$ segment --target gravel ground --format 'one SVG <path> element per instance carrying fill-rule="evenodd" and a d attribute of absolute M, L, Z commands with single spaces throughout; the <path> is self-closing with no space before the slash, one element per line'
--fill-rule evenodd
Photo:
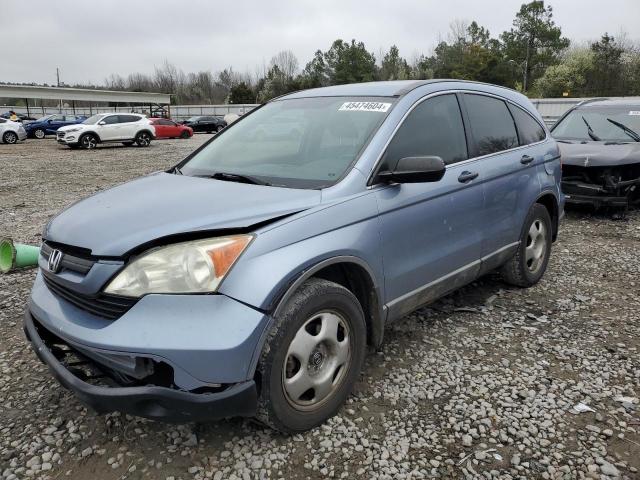
<path fill-rule="evenodd" d="M 97 417 L 54 381 L 45 366 L 39 363 L 22 335 L 21 317 L 35 273 L 33 269 L 0 277 L 0 478 L 151 479 L 252 478 L 374 478 L 391 479 L 448 478 L 640 478 L 640 261 L 640 212 L 632 213 L 626 221 L 614 221 L 605 216 L 568 212 L 543 282 L 525 291 L 508 287 L 493 274 L 388 327 L 382 352 L 371 353 L 358 386 L 340 414 L 316 430 L 289 438 L 239 418 L 210 424 L 174 426 L 116 414 Z M 91 152 L 73 151 L 57 146 L 53 140 L 33 140 L 14 146 L 0 145 L 0 235 L 10 235 L 17 240 L 36 244 L 46 219 L 66 205 L 93 192 L 170 165 L 203 142 L 206 135 L 187 140 L 154 142 L 150 149 L 103 147 Z M 581 403 L 590 410 L 579 414 L 575 409 Z"/>

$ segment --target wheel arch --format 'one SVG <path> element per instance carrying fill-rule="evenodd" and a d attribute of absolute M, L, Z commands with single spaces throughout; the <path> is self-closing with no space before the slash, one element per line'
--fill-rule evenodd
<path fill-rule="evenodd" d="M 382 342 L 384 329 L 384 318 L 379 288 L 373 271 L 365 261 L 355 256 L 338 256 L 326 259 L 317 263 L 313 266 L 298 273 L 293 282 L 277 297 L 276 306 L 273 315 L 277 316 L 286 303 L 306 280 L 313 278 L 320 278 L 334 282 L 346 288 L 354 294 L 360 303 L 364 313 L 367 326 L 367 343 L 376 348 L 380 346 Z"/>
<path fill-rule="evenodd" d="M 96 137 L 98 142 L 98 143 L 102 143 L 102 141 L 99 134 L 97 132 L 93 131 L 88 131 L 80 134 L 80 135 L 78 138 L 78 143 L 80 143 L 80 139 L 85 136 L 89 134 L 90 134 Z"/>
<path fill-rule="evenodd" d="M 559 202 L 555 194 L 551 191 L 545 191 L 536 199 L 536 203 L 543 205 L 548 211 L 552 221 L 552 241 L 556 240 L 558 235 L 559 223 L 560 212 L 559 211 Z"/>
<path fill-rule="evenodd" d="M 134 138 L 135 138 L 139 137 L 137 136 L 143 133 L 147 133 L 152 137 L 150 138 L 155 139 L 155 135 L 150 129 L 144 128 L 143 128 L 136 133 Z"/>

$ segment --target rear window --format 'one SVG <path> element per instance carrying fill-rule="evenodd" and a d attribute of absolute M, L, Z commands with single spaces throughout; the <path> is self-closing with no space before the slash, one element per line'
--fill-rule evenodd
<path fill-rule="evenodd" d="M 476 156 L 482 156 L 510 149 L 519 145 L 515 124 L 505 102 L 496 98 L 482 95 L 470 94 L 465 94 L 465 103 L 472 133 L 476 144 Z"/>

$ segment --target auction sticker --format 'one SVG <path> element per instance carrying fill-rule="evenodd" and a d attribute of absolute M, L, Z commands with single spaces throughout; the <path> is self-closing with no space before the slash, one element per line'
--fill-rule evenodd
<path fill-rule="evenodd" d="M 338 111 L 358 111 L 381 112 L 387 112 L 391 105 L 391 103 L 377 102 L 344 102 Z"/>
<path fill-rule="evenodd" d="M 631 116 L 640 116 L 640 111 L 630 111 L 629 114 Z"/>

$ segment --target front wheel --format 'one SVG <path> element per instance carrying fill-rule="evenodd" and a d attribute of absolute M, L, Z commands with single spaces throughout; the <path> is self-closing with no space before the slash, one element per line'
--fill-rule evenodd
<path fill-rule="evenodd" d="M 18 141 L 18 137 L 16 133 L 12 131 L 8 131 L 6 132 L 5 132 L 2 138 L 3 138 L 3 142 L 7 144 L 14 144 Z"/>
<path fill-rule="evenodd" d="M 98 141 L 97 137 L 94 135 L 89 133 L 87 134 L 86 134 L 81 137 L 79 142 L 81 147 L 85 149 L 94 149 L 97 147 Z"/>
<path fill-rule="evenodd" d="M 347 289 L 335 283 L 320 279 L 311 279 L 303 284 L 278 315 L 265 342 L 257 369 L 257 377 L 260 390 L 257 419 L 275 429 L 287 433 L 302 432 L 321 424 L 336 413 L 350 393 L 361 371 L 366 351 L 366 327 L 363 311 L 356 297 Z"/>
<path fill-rule="evenodd" d="M 138 146 L 143 147 L 147 147 L 150 145 L 151 141 L 151 136 L 149 133 L 145 132 L 141 132 L 136 135 L 135 141 Z"/>
<path fill-rule="evenodd" d="M 33 134 L 35 138 L 40 139 L 44 139 L 46 135 L 46 132 L 42 129 L 36 129 Z"/>
<path fill-rule="evenodd" d="M 521 287 L 529 287 L 535 285 L 542 277 L 546 270 L 550 256 L 552 240 L 552 222 L 548 211 L 543 205 L 536 203 L 531 208 L 526 219 L 516 254 L 501 268 L 501 274 L 506 282 Z"/>

